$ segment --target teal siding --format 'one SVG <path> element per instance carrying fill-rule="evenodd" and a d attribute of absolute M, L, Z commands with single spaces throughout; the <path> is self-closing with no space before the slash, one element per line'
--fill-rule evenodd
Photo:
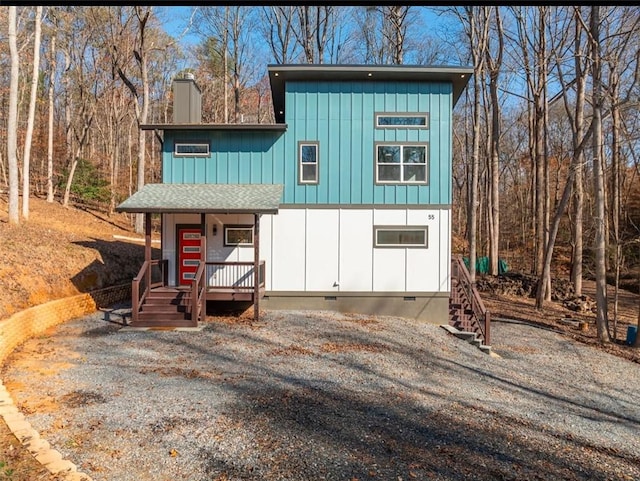
<path fill-rule="evenodd" d="M 285 95 L 287 131 L 165 131 L 163 162 L 163 183 L 281 183 L 285 185 L 283 204 L 451 204 L 451 117 L 452 85 L 445 83 L 367 82 L 288 82 Z M 428 185 L 375 185 L 375 142 L 428 142 Z M 298 141 L 319 141 L 319 185 L 301 185 L 298 181 Z M 429 116 L 429 129 L 401 128 L 376 129 L 374 125 L 376 112 L 426 112 Z M 210 155 L 206 157 L 173 157 L 174 142 L 210 142 Z"/>

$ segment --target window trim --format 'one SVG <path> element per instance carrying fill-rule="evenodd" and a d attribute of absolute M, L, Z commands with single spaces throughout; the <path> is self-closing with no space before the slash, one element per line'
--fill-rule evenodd
<path fill-rule="evenodd" d="M 374 117 L 374 127 L 378 129 L 400 129 L 404 128 L 409 129 L 422 129 L 424 130 L 429 129 L 429 112 L 375 112 Z M 422 117 L 426 120 L 424 125 L 380 125 L 379 121 L 380 117 Z"/>
<path fill-rule="evenodd" d="M 373 248 L 410 248 L 427 249 L 429 245 L 429 225 L 410 225 L 406 226 L 402 225 L 373 225 Z M 378 231 L 398 231 L 402 232 L 419 231 L 424 231 L 424 244 L 386 244 L 378 242 Z"/>
<path fill-rule="evenodd" d="M 429 142 L 374 142 L 374 158 L 375 180 L 375 184 L 380 185 L 429 185 Z M 380 164 L 378 160 L 379 150 L 379 146 L 396 146 L 400 147 L 400 162 L 392 164 L 388 163 L 382 163 L 382 165 L 399 165 L 401 168 L 401 178 L 404 171 L 404 166 L 409 165 L 425 165 L 425 181 L 405 181 L 401 179 L 397 180 L 379 180 L 379 170 L 378 168 Z M 404 163 L 404 158 L 403 153 L 405 147 L 424 147 L 425 151 L 425 164 L 408 164 Z"/>
<path fill-rule="evenodd" d="M 174 157 L 209 157 L 211 153 L 210 143 L 205 141 L 195 141 L 191 142 L 185 141 L 179 141 L 174 143 L 174 147 L 173 152 Z M 178 146 L 183 146 L 186 145 L 191 145 L 206 146 L 208 152 L 204 153 L 182 153 L 178 152 Z"/>
<path fill-rule="evenodd" d="M 319 149 L 319 141 L 298 141 L 298 184 L 305 185 L 315 185 L 319 184 L 319 158 L 320 154 Z M 302 149 L 305 146 L 311 146 L 315 147 L 316 155 L 315 163 L 316 171 L 315 180 L 303 180 L 303 172 Z M 312 163 L 310 163 L 304 163 L 308 165 Z"/>
<path fill-rule="evenodd" d="M 249 247 L 254 246 L 254 226 L 250 224 L 224 224 L 223 227 L 223 245 L 226 247 Z M 228 230 L 249 230 L 251 233 L 251 243 L 228 243 Z"/>

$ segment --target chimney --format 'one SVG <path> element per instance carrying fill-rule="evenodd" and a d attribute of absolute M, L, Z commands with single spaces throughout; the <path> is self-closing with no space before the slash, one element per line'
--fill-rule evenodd
<path fill-rule="evenodd" d="M 202 119 L 201 110 L 201 92 L 192 73 L 185 73 L 182 78 L 175 78 L 173 81 L 173 124 L 196 124 L 201 123 Z"/>

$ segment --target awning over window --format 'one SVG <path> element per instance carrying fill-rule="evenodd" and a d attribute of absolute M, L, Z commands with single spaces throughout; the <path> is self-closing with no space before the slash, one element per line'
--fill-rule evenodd
<path fill-rule="evenodd" d="M 147 184 L 117 207 L 117 212 L 143 213 L 232 213 L 276 214 L 278 210 L 283 190 L 283 185 L 277 184 Z"/>

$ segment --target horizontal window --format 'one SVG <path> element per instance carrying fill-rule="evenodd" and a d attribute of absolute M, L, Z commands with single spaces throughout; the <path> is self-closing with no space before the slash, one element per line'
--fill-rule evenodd
<path fill-rule="evenodd" d="M 427 145 L 409 145 L 377 144 L 376 149 L 376 181 L 379 183 L 416 183 L 427 184 Z"/>
<path fill-rule="evenodd" d="M 210 152 L 208 143 L 175 143 L 174 155 L 181 156 L 208 156 Z"/>
<path fill-rule="evenodd" d="M 186 267 L 191 266 L 199 266 L 200 261 L 198 260 L 189 259 L 185 259 L 182 261 L 182 265 Z"/>
<path fill-rule="evenodd" d="M 299 142 L 299 182 L 303 184 L 318 184 L 318 142 Z"/>
<path fill-rule="evenodd" d="M 199 253 L 200 251 L 200 246 L 184 246 L 183 249 L 183 253 Z"/>
<path fill-rule="evenodd" d="M 225 246 L 253 246 L 253 225 L 232 225 L 224 227 L 224 242 Z"/>
<path fill-rule="evenodd" d="M 391 226 L 374 226 L 374 247 L 421 247 L 426 248 L 428 245 L 428 226 L 409 226 L 405 227 Z"/>
<path fill-rule="evenodd" d="M 424 129 L 428 128 L 428 113 L 376 113 L 376 128 L 420 128 Z"/>

